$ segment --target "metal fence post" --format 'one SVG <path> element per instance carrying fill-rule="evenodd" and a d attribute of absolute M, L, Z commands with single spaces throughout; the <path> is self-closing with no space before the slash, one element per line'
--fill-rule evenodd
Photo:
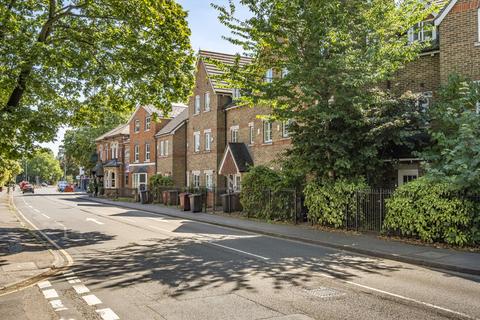
<path fill-rule="evenodd" d="M 360 207 L 359 202 L 359 191 L 356 191 L 355 194 L 356 207 L 355 220 L 355 229 L 358 233 L 358 219 Z"/>
<path fill-rule="evenodd" d="M 294 206 L 293 210 L 294 218 L 294 222 L 295 226 L 298 222 L 297 219 L 298 221 L 297 206 L 297 192 L 295 189 L 293 194 L 294 196 L 294 203 L 293 201 Z"/>
<path fill-rule="evenodd" d="M 379 215 L 379 227 L 376 231 L 380 232 L 382 227 L 383 213 L 384 199 L 383 195 L 383 191 L 381 188 L 379 191 L 380 202 Z"/>

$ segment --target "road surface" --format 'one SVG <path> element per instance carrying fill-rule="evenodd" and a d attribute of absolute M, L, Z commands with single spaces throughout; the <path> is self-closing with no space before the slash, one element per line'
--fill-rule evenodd
<path fill-rule="evenodd" d="M 201 223 L 95 203 L 78 195 L 59 194 L 53 189 L 43 188 L 33 195 L 15 194 L 15 204 L 24 216 L 67 252 L 74 262 L 69 270 L 24 291 L 0 298 L 0 319 L 105 319 L 271 319 L 294 320 L 323 319 L 480 319 L 480 278 L 434 270 L 398 262 L 353 254 L 320 246 L 285 240 Z"/>

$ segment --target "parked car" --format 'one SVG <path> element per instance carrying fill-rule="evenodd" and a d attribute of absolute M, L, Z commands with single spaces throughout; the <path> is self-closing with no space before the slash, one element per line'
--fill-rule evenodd
<path fill-rule="evenodd" d="M 23 194 L 28 193 L 34 193 L 34 189 L 32 185 L 28 183 L 22 185 L 24 186 L 21 189 Z"/>
<path fill-rule="evenodd" d="M 69 185 L 67 181 L 59 181 L 57 185 L 57 187 L 58 191 L 63 192 L 64 192 L 64 189 Z"/>
<path fill-rule="evenodd" d="M 48 183 L 44 182 L 40 185 L 43 187 L 48 187 Z"/>

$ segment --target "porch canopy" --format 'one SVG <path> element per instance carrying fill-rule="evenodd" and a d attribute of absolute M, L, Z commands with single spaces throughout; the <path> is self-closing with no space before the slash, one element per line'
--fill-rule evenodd
<path fill-rule="evenodd" d="M 253 161 L 248 150 L 247 146 L 243 143 L 228 143 L 227 147 L 224 153 L 220 166 L 219 170 L 219 174 L 227 176 L 228 175 L 234 175 L 242 173 L 247 171 L 250 166 L 253 166 Z"/>

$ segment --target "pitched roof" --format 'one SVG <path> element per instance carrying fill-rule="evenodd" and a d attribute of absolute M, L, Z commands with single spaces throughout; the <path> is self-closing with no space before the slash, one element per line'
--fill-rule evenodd
<path fill-rule="evenodd" d="M 248 171 L 248 167 L 253 165 L 253 161 L 248 150 L 247 146 L 243 143 L 228 143 L 227 149 L 226 149 L 220 166 L 219 173 L 223 172 L 223 167 L 229 154 L 231 156 L 239 173 Z"/>
<path fill-rule="evenodd" d="M 129 128 L 127 124 L 123 124 L 107 132 L 95 139 L 95 141 L 99 141 L 107 138 L 119 135 L 129 135 Z"/>
<path fill-rule="evenodd" d="M 438 26 L 442 22 L 445 17 L 455 5 L 457 2 L 457 0 L 433 0 L 433 2 L 439 5 L 443 6 L 442 10 L 439 12 L 435 19 L 435 25 Z"/>
<path fill-rule="evenodd" d="M 174 118 L 180 114 L 183 111 L 188 108 L 188 106 L 182 103 L 172 103 L 172 108 L 169 113 L 165 115 L 164 111 L 157 108 L 151 105 L 139 106 L 137 108 L 132 114 L 130 118 L 127 123 L 130 123 L 139 109 L 142 108 L 146 110 L 148 114 L 152 115 L 153 113 L 157 114 L 159 118 L 164 119 L 170 119 Z"/>
<path fill-rule="evenodd" d="M 178 128 L 184 124 L 188 117 L 188 109 L 184 109 L 182 112 L 175 117 L 160 130 L 156 135 L 157 137 L 160 136 L 164 135 L 173 134 L 177 129 Z"/>
<path fill-rule="evenodd" d="M 234 65 L 238 55 L 227 54 L 202 50 L 200 50 L 198 54 L 200 59 L 204 62 L 206 72 L 213 87 L 216 93 L 224 93 L 231 94 L 232 92 L 231 88 L 227 88 L 228 84 L 224 81 L 217 78 L 216 77 L 225 73 L 209 60 L 215 60 L 222 63 L 229 65 Z M 240 56 L 239 61 L 240 66 L 246 65 L 250 63 L 252 59 L 244 56 Z"/>

